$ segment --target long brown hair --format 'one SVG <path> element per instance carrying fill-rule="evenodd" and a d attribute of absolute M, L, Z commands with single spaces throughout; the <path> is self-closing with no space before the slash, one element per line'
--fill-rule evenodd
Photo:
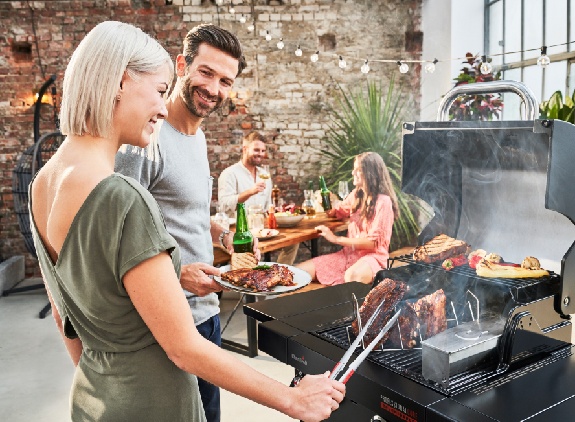
<path fill-rule="evenodd" d="M 388 169 L 380 155 L 374 152 L 366 152 L 360 154 L 355 157 L 355 162 L 358 164 L 364 180 L 365 187 L 358 187 L 356 194 L 356 201 L 353 207 L 354 212 L 360 209 L 360 214 L 364 219 L 369 220 L 374 216 L 377 199 L 379 194 L 383 194 L 390 197 L 395 221 L 399 216 L 400 212 L 396 195 Z"/>

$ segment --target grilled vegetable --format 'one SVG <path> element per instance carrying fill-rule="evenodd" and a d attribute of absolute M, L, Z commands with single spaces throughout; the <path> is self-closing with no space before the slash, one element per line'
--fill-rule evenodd
<path fill-rule="evenodd" d="M 258 266 L 251 268 L 254 270 L 267 270 L 271 268 L 271 266 L 267 265 L 258 265 Z"/>
<path fill-rule="evenodd" d="M 460 255 L 447 259 L 443 261 L 442 266 L 444 269 L 448 271 L 452 269 L 457 266 L 461 266 L 467 263 L 468 261 L 466 256 L 464 255 Z"/>

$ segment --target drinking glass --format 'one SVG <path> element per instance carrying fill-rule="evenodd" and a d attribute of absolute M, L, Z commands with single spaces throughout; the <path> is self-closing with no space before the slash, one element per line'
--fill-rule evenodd
<path fill-rule="evenodd" d="M 260 178 L 266 180 L 270 178 L 270 176 L 269 165 L 262 165 L 261 168 L 262 168 L 262 172 L 259 175 Z"/>
<path fill-rule="evenodd" d="M 265 222 L 265 218 L 262 205 L 253 204 L 248 207 L 248 225 L 251 232 L 257 236 L 260 230 L 264 229 Z"/>
<path fill-rule="evenodd" d="M 217 207 L 217 212 L 212 220 L 219 225 L 225 230 L 229 230 L 230 224 L 230 222 L 228 216 L 223 212 L 222 208 L 219 204 Z"/>
<path fill-rule="evenodd" d="M 347 195 L 349 194 L 349 190 L 348 183 L 347 181 L 340 181 L 338 187 L 338 193 L 342 201 L 343 200 L 344 200 Z"/>

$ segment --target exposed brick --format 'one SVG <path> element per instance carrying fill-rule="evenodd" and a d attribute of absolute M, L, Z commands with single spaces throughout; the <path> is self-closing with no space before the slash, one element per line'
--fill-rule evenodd
<path fill-rule="evenodd" d="M 201 22 L 215 22 L 237 34 L 242 43 L 248 66 L 234 86 L 236 108 L 226 117 L 216 113 L 204 120 L 209 154 L 218 158 L 211 161 L 211 173 L 215 178 L 225 168 L 239 159 L 241 137 L 253 129 L 260 130 L 275 141 L 268 147 L 273 174 L 287 201 L 301 204 L 301 189 L 322 170 L 317 164 L 323 160 L 315 151 L 323 146 L 323 139 L 330 126 L 325 110 L 335 106 L 335 84 L 344 88 L 361 87 L 367 78 L 359 72 L 362 57 L 385 58 L 409 57 L 419 59 L 421 40 L 421 0 L 396 0 L 376 1 L 354 0 L 285 0 L 281 6 L 266 6 L 262 0 L 255 3 L 257 34 L 247 32 L 247 24 L 238 23 L 240 15 L 251 16 L 251 5 L 248 1 L 235 5 L 236 15 L 228 14 L 227 7 L 218 9 L 208 0 L 174 0 L 172 6 L 165 6 L 165 0 L 152 0 L 146 4 L 129 0 L 102 0 L 80 1 L 54 0 L 49 1 L 0 1 L 0 88 L 4 94 L 0 102 L 0 258 L 25 255 L 26 276 L 39 275 L 37 262 L 26 250 L 15 213 L 12 191 L 12 173 L 22 153 L 33 144 L 33 93 L 51 73 L 57 75 L 56 86 L 60 93 L 65 68 L 74 49 L 89 30 L 102 20 L 113 19 L 136 24 L 159 40 L 174 58 L 181 50 L 181 40 L 192 26 Z M 386 82 L 396 66 L 375 63 L 367 79 Z M 420 67 L 414 67 L 400 82 L 418 95 L 420 80 Z M 17 59 L 11 49 L 14 42 L 30 42 L 32 54 Z M 40 134 L 54 131 L 50 110 L 46 111 L 40 126 Z M 29 6 L 33 8 L 40 59 L 45 76 L 39 66 Z M 336 66 L 339 53 L 349 57 L 349 69 L 342 71 Z M 320 50 L 320 61 L 311 64 L 309 55 Z M 300 59 L 293 54 L 298 42 L 305 54 Z M 276 43 L 281 36 L 286 46 L 283 51 L 277 50 Z M 263 37 L 268 29 L 274 40 L 267 42 Z M 217 182 L 213 197 L 217 200 Z"/>

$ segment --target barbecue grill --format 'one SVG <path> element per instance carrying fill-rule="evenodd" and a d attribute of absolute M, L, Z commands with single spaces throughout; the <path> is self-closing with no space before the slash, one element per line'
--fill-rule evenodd
<path fill-rule="evenodd" d="M 426 339 L 422 327 L 415 348 L 384 345 L 372 352 L 348 383 L 346 399 L 330 419 L 334 421 L 522 421 L 570 420 L 575 413 L 575 367 L 569 315 L 574 313 L 575 265 L 572 251 L 575 238 L 575 196 L 571 191 L 575 181 L 575 126 L 561 121 L 545 120 L 490 122 L 426 122 L 404 123 L 402 190 L 419 198 L 429 205 L 434 214 L 419 236 L 419 245 L 441 233 L 466 241 L 474 249 L 480 248 L 500 254 L 507 261 L 520 263 L 526 256 L 536 256 L 550 273 L 547 277 L 520 279 L 482 278 L 466 265 L 445 272 L 440 262 L 428 264 L 414 261 L 410 254 L 390 260 L 388 268 L 377 273 L 372 286 L 351 283 L 244 306 L 244 313 L 260 321 L 258 346 L 261 350 L 294 367 L 297 375 L 330 371 L 354 339 L 349 325 L 356 317 L 358 307 L 371 288 L 386 278 L 405 282 L 410 288 L 403 300 L 413 300 L 442 289 L 446 296 L 447 330 Z M 527 117 L 533 116 L 536 103 L 528 89 L 515 82 L 497 83 L 494 90 L 517 92 L 525 101 Z M 448 107 L 453 94 L 448 94 L 443 107 Z"/>

